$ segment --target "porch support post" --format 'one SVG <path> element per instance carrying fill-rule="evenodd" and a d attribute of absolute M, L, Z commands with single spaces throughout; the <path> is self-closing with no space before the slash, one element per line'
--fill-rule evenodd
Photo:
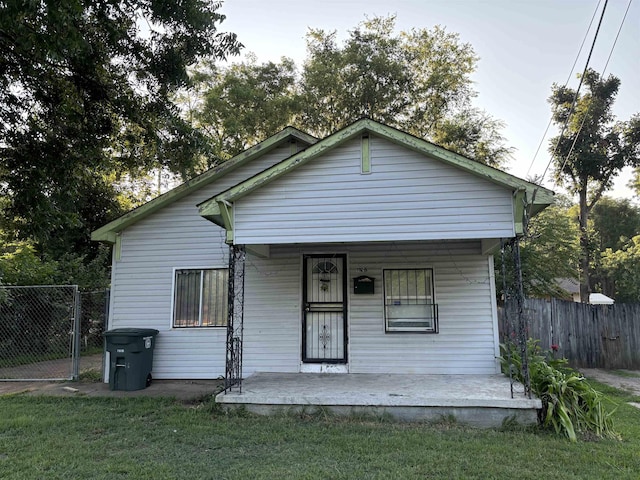
<path fill-rule="evenodd" d="M 237 388 L 240 393 L 242 390 L 242 367 L 243 345 L 243 320 L 244 298 L 245 257 L 246 255 L 244 245 L 230 245 L 229 250 L 228 295 L 228 308 L 225 375 L 225 392 Z"/>
<path fill-rule="evenodd" d="M 507 347 L 506 352 L 511 382 L 511 396 L 515 395 L 513 387 L 516 380 L 513 375 L 520 374 L 524 388 L 524 395 L 531 399 L 531 389 L 527 342 L 528 342 L 528 327 L 525 312 L 525 303 L 520 252 L 520 237 L 514 237 L 507 242 L 501 241 L 503 289 L 504 302 L 503 307 L 503 330 L 504 340 Z M 515 345 L 519 351 L 521 362 L 519 373 L 513 362 L 510 344 Z"/>
<path fill-rule="evenodd" d="M 516 311 L 516 315 L 518 327 L 518 339 L 520 347 L 521 359 L 522 364 L 521 367 L 525 392 L 525 396 L 531 397 L 531 391 L 530 374 L 528 360 L 528 347 L 527 349 L 528 335 L 527 321 L 524 311 L 524 296 L 520 250 L 520 236 L 513 239 L 513 250 L 515 290 Z"/>

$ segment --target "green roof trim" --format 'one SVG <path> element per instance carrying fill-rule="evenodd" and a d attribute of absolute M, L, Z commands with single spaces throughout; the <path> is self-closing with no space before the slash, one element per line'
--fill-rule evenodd
<path fill-rule="evenodd" d="M 516 235 L 520 235 L 524 234 L 524 225 L 526 202 L 526 195 L 524 190 L 519 190 L 514 193 L 514 211 L 513 209 L 514 217 L 514 227 Z"/>
<path fill-rule="evenodd" d="M 361 174 L 367 174 L 371 173 L 371 161 L 369 143 L 369 139 L 368 135 L 363 135 L 361 138 Z"/>
<path fill-rule="evenodd" d="M 227 205 L 296 168 L 322 155 L 349 140 L 365 133 L 370 133 L 463 170 L 498 185 L 520 193 L 518 197 L 527 201 L 529 213 L 536 214 L 547 206 L 553 203 L 554 193 L 548 189 L 450 151 L 427 141 L 370 119 L 364 118 L 321 140 L 304 150 L 200 204 L 199 208 L 200 214 L 230 231 L 234 230 L 233 225 L 225 223 L 231 219 L 222 219 L 219 214 L 213 215 L 209 212 L 219 212 L 221 203 Z M 524 209 L 517 208 L 516 214 L 525 215 Z M 521 224 L 523 220 L 515 221 Z"/>
<path fill-rule="evenodd" d="M 237 168 L 267 153 L 288 141 L 297 140 L 308 145 L 312 145 L 318 141 L 316 138 L 297 129 L 289 126 L 272 136 L 219 165 L 159 196 L 92 232 L 90 240 L 115 244 L 118 234 L 126 228 L 145 218 L 155 212 L 211 183 Z"/>

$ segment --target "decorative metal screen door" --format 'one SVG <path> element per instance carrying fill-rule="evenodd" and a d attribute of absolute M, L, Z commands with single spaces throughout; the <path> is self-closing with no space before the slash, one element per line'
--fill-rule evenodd
<path fill-rule="evenodd" d="M 347 359 L 346 349 L 347 339 L 346 321 L 347 317 L 346 302 L 346 255 L 304 255 L 303 305 L 303 340 L 302 350 L 303 362 L 314 363 L 346 363 Z"/>

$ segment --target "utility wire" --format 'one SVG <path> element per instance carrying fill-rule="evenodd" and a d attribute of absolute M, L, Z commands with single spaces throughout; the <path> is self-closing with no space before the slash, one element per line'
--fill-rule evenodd
<path fill-rule="evenodd" d="M 592 16 L 588 27 L 581 44 L 578 52 L 572 66 L 568 77 L 565 82 L 564 87 L 566 87 L 573 76 L 573 72 L 576 66 L 594 20 L 602 0 L 599 0 L 594 11 Z M 538 146 L 529 167 L 527 171 L 526 176 L 528 176 L 540 150 L 542 146 L 550 127 L 552 123 L 552 118 L 550 118 L 546 128 Z"/>
<path fill-rule="evenodd" d="M 537 183 L 541 185 L 552 162 L 558 148 L 558 147 L 575 107 L 579 93 L 581 87 L 592 55 L 608 2 L 608 0 L 606 0 L 602 10 L 600 18 L 583 72 L 578 87 L 576 91 L 569 111 L 550 157 L 549 161 L 542 175 Z M 532 215 L 532 211 L 536 195 L 539 187 L 536 187 L 533 192 L 530 204 L 529 217 L 530 219 Z"/>
<path fill-rule="evenodd" d="M 557 151 L 560 142 L 575 108 L 579 94 L 580 89 L 584 80 L 595 45 L 608 3 L 608 0 L 605 1 L 594 37 L 586 63 L 577 88 L 570 108 L 566 119 L 564 123 L 555 145 L 549 161 L 541 177 L 540 182 L 543 181 Z"/>
<path fill-rule="evenodd" d="M 626 9 L 616 36 L 603 70 L 602 75 L 604 75 L 609 63 L 618 40 L 620 34 L 627 16 L 629 10 L 633 0 L 629 0 L 628 4 Z"/>
<path fill-rule="evenodd" d="M 629 0 L 628 5 L 615 38 L 606 62 L 601 74 L 601 78 L 604 78 L 605 73 L 614 50 L 616 45 L 630 7 L 633 0 Z M 562 167 L 560 171 L 562 171 L 566 165 L 567 162 L 572 153 L 583 128 L 585 124 L 590 109 L 590 105 L 589 105 L 578 130 L 575 136 L 569 151 L 563 163 Z"/>

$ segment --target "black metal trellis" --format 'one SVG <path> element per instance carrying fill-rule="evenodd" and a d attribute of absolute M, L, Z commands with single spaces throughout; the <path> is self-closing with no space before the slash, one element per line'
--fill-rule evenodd
<path fill-rule="evenodd" d="M 506 241 L 501 241 L 501 250 L 504 310 L 505 327 L 503 339 L 511 384 L 511 396 L 514 397 L 514 386 L 518 384 L 520 376 L 524 389 L 524 395 L 530 398 L 532 397 L 528 359 L 527 341 L 528 337 L 528 320 L 525 313 L 521 258 L 520 253 L 520 237 L 515 237 Z M 512 353 L 514 346 L 520 354 L 521 362 L 519 366 L 514 363 Z"/>
<path fill-rule="evenodd" d="M 242 392 L 242 371 L 244 294 L 245 276 L 245 263 L 246 253 L 243 245 L 230 245 L 229 252 L 228 305 L 227 338 L 226 345 L 225 386 L 225 392 L 235 389 Z"/>

